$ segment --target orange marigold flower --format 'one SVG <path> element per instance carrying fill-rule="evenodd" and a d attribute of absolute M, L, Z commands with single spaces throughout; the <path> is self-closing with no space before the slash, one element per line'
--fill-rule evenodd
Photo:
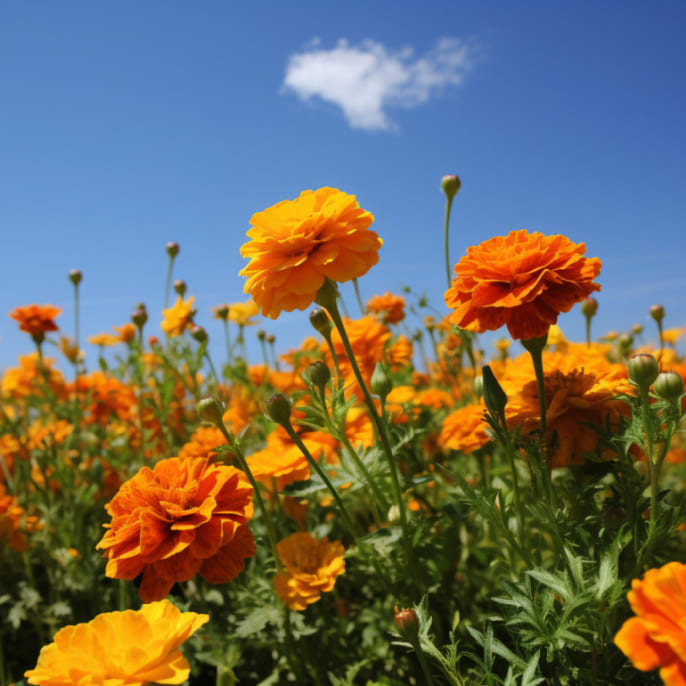
<path fill-rule="evenodd" d="M 0 545 L 9 540 L 10 547 L 17 552 L 25 552 L 27 545 L 26 535 L 20 530 L 24 511 L 19 505 L 16 497 L 6 493 L 5 485 L 0 482 Z"/>
<path fill-rule="evenodd" d="M 636 616 L 626 621 L 615 637 L 614 642 L 627 656 L 638 670 L 647 671 L 660 667 L 660 676 L 667 686 L 684 686 L 686 682 L 686 658 L 683 648 L 686 643 L 686 565 L 678 562 L 671 562 L 660 568 L 648 570 L 642 580 L 634 579 L 627 597 Z"/>
<path fill-rule="evenodd" d="M 319 600 L 322 592 L 328 592 L 333 589 L 337 576 L 345 572 L 345 563 L 342 556 L 346 550 L 340 542 L 329 542 L 327 537 L 320 540 L 315 539 L 312 535 L 306 532 L 298 532 L 277 543 L 277 552 L 285 569 L 274 576 L 274 586 L 277 594 L 291 610 L 305 611 L 307 606 Z"/>
<path fill-rule="evenodd" d="M 59 398 L 64 398 L 66 391 L 66 386 L 64 378 L 58 370 L 53 368 L 55 362 L 54 358 L 43 357 L 42 364 L 36 351 L 28 355 L 18 357 L 19 367 L 8 368 L 5 372 L 0 383 L 0 390 L 15 399 L 23 399 L 30 395 L 44 396 L 45 392 L 45 385 L 46 381 L 52 393 Z"/>
<path fill-rule="evenodd" d="M 193 307 L 195 297 L 191 296 L 185 301 L 179 296 L 176 302 L 171 308 L 163 309 L 162 313 L 164 318 L 161 323 L 161 327 L 164 333 L 171 337 L 175 337 L 183 334 L 185 330 L 189 327 L 197 311 Z"/>
<path fill-rule="evenodd" d="M 625 401 L 615 398 L 621 394 L 631 394 L 635 391 L 628 380 L 625 366 L 608 362 L 597 348 L 571 345 L 564 353 L 543 351 L 547 428 L 544 440 L 552 452 L 552 464 L 554 468 L 583 463 L 585 454 L 596 452 L 601 436 L 587 425 L 603 426 L 607 420 L 612 428 L 618 429 L 620 416 L 630 416 L 630 407 Z M 536 380 L 529 355 L 525 353 L 511 362 L 504 378 L 499 381 L 509 400 L 505 410 L 508 427 L 522 426 L 523 435 L 540 430 L 540 408 Z"/>
<path fill-rule="evenodd" d="M 487 424 L 484 418 L 485 404 L 471 404 L 458 409 L 451 413 L 443 420 L 443 424 L 437 440 L 438 446 L 447 449 L 458 450 L 464 453 L 469 454 L 484 446 L 491 440 L 487 430 Z"/>
<path fill-rule="evenodd" d="M 142 606 L 138 611 L 130 610 L 102 613 L 90 622 L 66 626 L 55 634 L 54 642 L 42 648 L 35 668 L 24 673 L 30 684 L 45 686 L 79 686 L 89 684 L 116 684 L 120 686 L 146 686 L 153 683 L 166 684 L 180 684 L 187 680 L 190 673 L 189 665 L 178 647 L 209 619 L 209 615 L 190 612 L 181 612 L 166 599 Z"/>
<path fill-rule="evenodd" d="M 377 234 L 367 228 L 373 223 L 373 215 L 359 207 L 355 197 L 333 188 L 324 187 L 315 191 L 304 191 L 294 200 L 281 202 L 252 216 L 247 234 L 251 240 L 242 246 L 241 255 L 251 260 L 239 274 L 248 277 L 244 290 L 251 295 L 264 315 L 274 319 L 283 311 L 304 310 L 313 303 L 326 278 L 340 283 L 362 276 L 378 262 L 378 251 L 383 243 Z"/>
<path fill-rule="evenodd" d="M 107 532 L 96 548 L 105 550 L 107 559 L 106 574 L 111 578 L 131 580 L 143 573 L 139 594 L 144 603 L 161 599 L 169 593 L 175 582 L 190 580 L 197 572 L 211 583 L 225 583 L 233 579 L 243 568 L 245 559 L 254 555 L 255 547 L 252 535 L 246 524 L 252 516 L 252 489 L 242 472 L 230 466 L 212 464 L 205 458 L 182 459 L 175 457 L 159 461 L 152 470 L 145 467 L 123 485 L 106 508 L 112 519 Z"/>
<path fill-rule="evenodd" d="M 600 273 L 601 261 L 597 258 L 585 258 L 585 243 L 575 244 L 563 235 L 545 236 L 541 232 L 511 231 L 507 236 L 495 237 L 469 249 L 455 267 L 456 276 L 445 295 L 446 304 L 455 311 L 449 316 L 449 321 L 464 329 L 481 333 L 490 330 L 496 330 L 505 324 L 514 339 L 529 339 L 545 335 L 550 325 L 555 324 L 560 313 L 569 311 L 575 303 L 579 302 L 601 287 L 592 281 Z"/>
<path fill-rule="evenodd" d="M 216 450 L 219 446 L 226 445 L 226 440 L 220 429 L 215 426 L 211 426 L 205 427 L 201 426 L 192 434 L 188 442 L 182 446 L 177 457 L 183 458 L 194 457 L 215 458 L 218 454 Z"/>
<path fill-rule="evenodd" d="M 399 371 L 411 364 L 413 356 L 413 344 L 411 340 L 404 335 L 400 335 L 389 347 L 386 357 L 392 371 Z"/>
<path fill-rule="evenodd" d="M 45 423 L 35 420 L 28 429 L 28 445 L 29 449 L 43 449 L 63 444 L 69 436 L 73 429 L 73 425 L 65 420 L 58 420 L 54 422 Z"/>
<path fill-rule="evenodd" d="M 384 324 L 397 324 L 405 318 L 405 299 L 401 296 L 387 292 L 382 295 L 374 295 L 366 304 L 366 313 L 378 315 Z"/>
<path fill-rule="evenodd" d="M 229 304 L 228 320 L 240 326 L 251 326 L 259 323 L 253 318 L 258 315 L 259 309 L 256 303 L 251 299 L 244 302 L 237 302 Z"/>
<path fill-rule="evenodd" d="M 25 306 L 18 307 L 9 313 L 9 316 L 18 322 L 20 330 L 35 336 L 58 330 L 58 327 L 53 320 L 62 312 L 61 308 L 50 305 L 39 305 L 33 304 Z"/>

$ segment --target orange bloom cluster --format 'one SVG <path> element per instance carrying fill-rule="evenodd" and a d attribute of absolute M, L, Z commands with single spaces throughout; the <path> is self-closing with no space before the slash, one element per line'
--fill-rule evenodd
<path fill-rule="evenodd" d="M 37 305 L 33 304 L 16 308 L 9 313 L 10 317 L 19 323 L 20 330 L 28 333 L 33 336 L 40 336 L 48 332 L 57 331 L 58 327 L 53 320 L 62 312 L 61 308 L 50 305 Z"/>
<path fill-rule="evenodd" d="M 129 610 L 99 614 L 92 622 L 63 627 L 54 637 L 54 642 L 42 648 L 35 668 L 24 673 L 30 684 L 42 686 L 84 686 L 88 685 L 145 686 L 149 684 L 182 684 L 188 677 L 191 669 L 178 647 L 209 619 L 209 615 L 190 612 L 182 613 L 166 599 L 142 606 L 139 611 Z"/>
<path fill-rule="evenodd" d="M 24 399 L 31 395 L 36 395 L 42 397 L 45 393 L 45 384 L 49 387 L 51 393 L 59 399 L 65 398 L 67 389 L 64 377 L 57 369 L 53 368 L 55 362 L 54 358 L 43 358 L 42 366 L 37 352 L 23 356 L 19 356 L 19 367 L 7 368 L 0 383 L 0 390 L 5 394 L 16 400 Z"/>
<path fill-rule="evenodd" d="M 554 468 L 583 463 L 585 454 L 596 452 L 601 437 L 586 424 L 601 426 L 607 421 L 614 430 L 618 430 L 620 416 L 630 416 L 630 407 L 626 402 L 615 397 L 621 394 L 633 394 L 633 388 L 628 380 L 625 366 L 608 362 L 602 354 L 595 352 L 593 347 L 571 347 L 564 353 L 543 352 L 546 405 L 547 431 L 543 439 L 552 452 L 552 464 Z M 528 354 L 522 354 L 508 366 L 505 378 L 501 380 L 502 387 L 508 397 L 508 403 L 505 409 L 506 419 L 509 427 L 521 426 L 523 435 L 540 430 L 540 407 L 534 371 Z"/>
<path fill-rule="evenodd" d="M 285 568 L 274 576 L 274 586 L 277 594 L 291 610 L 305 611 L 307 606 L 318 601 L 322 592 L 330 592 L 334 587 L 337 576 L 345 572 L 345 563 L 342 556 L 346 550 L 340 542 L 329 542 L 327 537 L 320 540 L 315 539 L 312 535 L 306 532 L 298 532 L 277 543 L 277 553 Z"/>
<path fill-rule="evenodd" d="M 225 583 L 233 579 L 243 568 L 245 559 L 255 555 L 255 545 L 247 523 L 252 516 L 252 490 L 243 473 L 232 467 L 212 464 L 205 458 L 168 458 L 157 463 L 153 470 L 145 467 L 123 485 L 106 508 L 112 519 L 107 532 L 97 547 L 104 550 L 108 559 L 106 573 L 109 577 L 131 580 L 143 573 L 139 594 L 144 603 L 166 597 L 176 581 L 188 581 L 198 572 L 210 583 Z"/>
<path fill-rule="evenodd" d="M 646 572 L 642 580 L 632 580 L 632 589 L 628 594 L 628 599 L 636 616 L 626 621 L 615 637 L 614 642 L 640 671 L 649 671 L 660 668 L 659 674 L 666 686 L 686 686 L 686 654 L 684 650 L 686 643 L 686 565 L 678 562 L 671 562 L 658 569 L 652 569 Z"/>
<path fill-rule="evenodd" d="M 252 296 L 264 316 L 275 319 L 283 311 L 303 310 L 313 303 L 319 290 L 327 278 L 341 283 L 363 275 L 378 262 L 378 252 L 383 242 L 369 227 L 373 221 L 373 215 L 359 207 L 355 197 L 333 188 L 324 187 L 315 191 L 304 191 L 294 200 L 281 202 L 252 216 L 247 234 L 250 241 L 242 246 L 241 255 L 251 261 L 239 274 L 248 278 L 244 290 Z"/>
<path fill-rule="evenodd" d="M 386 291 L 383 295 L 374 295 L 366 304 L 366 312 L 378 316 L 384 324 L 397 324 L 405 318 L 405 300 L 402 296 L 398 296 Z"/>
<path fill-rule="evenodd" d="M 467 455 L 487 444 L 490 440 L 487 430 L 488 425 L 484 419 L 485 407 L 483 403 L 464 406 L 451 413 L 444 419 L 440 433 L 437 439 L 438 446 L 444 449 L 460 450 Z"/>
<path fill-rule="evenodd" d="M 601 287 L 592 281 L 600 273 L 601 261 L 597 258 L 585 258 L 585 243 L 575 244 L 563 235 L 546 236 L 538 232 L 530 233 L 524 230 L 510 232 L 507 236 L 494 237 L 470 249 L 455 267 L 456 276 L 445 295 L 446 304 L 454 311 L 448 319 L 458 327 L 480 333 L 506 325 L 513 339 L 528 339 L 544 336 L 550 325 L 555 324 L 560 313 L 569 311 L 575 303 L 579 302 Z"/>
<path fill-rule="evenodd" d="M 114 417 L 124 420 L 130 419 L 132 409 L 136 402 L 136 396 L 133 387 L 124 383 L 118 379 L 97 370 L 85 376 L 80 376 L 75 384 L 71 384 L 70 388 L 77 388 L 78 395 L 84 395 L 84 416 L 87 422 L 105 425 Z"/>
<path fill-rule="evenodd" d="M 113 326 L 112 328 L 116 334 L 104 333 L 98 334 L 88 337 L 88 342 L 94 345 L 109 347 L 122 343 L 128 343 L 134 339 L 136 334 L 136 328 L 134 324 L 130 323 L 126 323 L 121 326 Z"/>
<path fill-rule="evenodd" d="M 19 505 L 16 497 L 6 493 L 4 484 L 0 482 L 0 546 L 7 540 L 11 548 L 17 552 L 22 552 L 26 550 L 27 544 L 26 536 L 21 530 L 22 519 L 24 512 L 23 508 Z"/>

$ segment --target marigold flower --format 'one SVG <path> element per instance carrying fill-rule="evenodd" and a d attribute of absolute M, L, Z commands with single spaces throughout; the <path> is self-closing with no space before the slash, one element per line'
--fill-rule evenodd
<path fill-rule="evenodd" d="M 253 318 L 258 315 L 259 309 L 256 303 L 251 299 L 244 302 L 237 302 L 229 304 L 228 320 L 240 326 L 251 326 L 259 323 Z"/>
<path fill-rule="evenodd" d="M 0 382 L 0 390 L 14 399 L 22 399 L 32 395 L 44 396 L 45 392 L 45 386 L 46 382 L 54 395 L 60 399 L 64 397 L 66 392 L 66 386 L 64 378 L 58 370 L 53 368 L 55 362 L 54 358 L 43 357 L 42 363 L 36 351 L 28 355 L 18 357 L 19 366 L 7 369 Z"/>
<path fill-rule="evenodd" d="M 640 671 L 649 671 L 660 667 L 660 676 L 667 686 L 684 686 L 686 682 L 686 659 L 683 648 L 686 643 L 686 565 L 678 562 L 671 562 L 660 568 L 648 570 L 642 580 L 634 579 L 627 597 L 636 616 L 626 621 L 613 641 Z"/>
<path fill-rule="evenodd" d="M 22 552 L 26 550 L 27 544 L 26 536 L 21 530 L 21 525 L 24 513 L 23 508 L 19 506 L 16 496 L 6 493 L 5 485 L 0 482 L 0 546 L 7 540 L 11 548 L 17 552 Z"/>
<path fill-rule="evenodd" d="M 62 312 L 61 308 L 50 305 L 39 305 L 33 304 L 16 308 L 9 313 L 9 316 L 18 322 L 20 330 L 35 336 L 58 330 L 58 327 L 53 320 Z"/>
<path fill-rule="evenodd" d="M 161 323 L 161 327 L 164 333 L 171 337 L 175 337 L 183 334 L 184 332 L 191 324 L 196 311 L 193 307 L 195 297 L 191 296 L 185 301 L 179 296 L 172 308 L 163 309 L 162 313 L 164 318 Z"/>
<path fill-rule="evenodd" d="M 395 295 L 389 292 L 387 292 L 382 295 L 374 295 L 366 304 L 366 312 L 378 316 L 384 324 L 397 324 L 405 318 L 405 299 L 401 296 Z"/>
<path fill-rule="evenodd" d="M 252 490 L 243 473 L 233 467 L 212 464 L 205 458 L 174 458 L 159 461 L 152 470 L 145 467 L 123 485 L 106 508 L 112 519 L 107 532 L 96 548 L 104 550 L 108 560 L 106 571 L 108 577 L 131 580 L 143 573 L 139 594 L 144 603 L 161 599 L 168 594 L 175 582 L 190 580 L 197 572 L 211 583 L 225 583 L 233 579 L 243 568 L 245 559 L 255 554 L 253 536 L 246 525 L 252 516 Z"/>
<path fill-rule="evenodd" d="M 248 277 L 244 290 L 251 295 L 265 316 L 275 319 L 283 311 L 304 310 L 313 303 L 319 290 L 327 278 L 341 283 L 362 276 L 378 262 L 378 254 L 382 241 L 375 232 L 368 230 L 373 221 L 373 215 L 359 207 L 355 197 L 333 188 L 324 187 L 315 191 L 304 191 L 294 200 L 281 202 L 252 216 L 247 234 L 251 240 L 242 246 L 241 255 L 251 260 L 239 274 Z"/>
<path fill-rule="evenodd" d="M 484 417 L 486 409 L 484 403 L 468 405 L 458 409 L 451 413 L 444 419 L 440 433 L 437 439 L 439 447 L 461 451 L 467 455 L 487 444 L 491 440 L 487 430 L 487 424 Z"/>
<path fill-rule="evenodd" d="M 181 612 L 167 599 L 141 606 L 139 611 L 129 610 L 100 614 L 90 622 L 67 626 L 58 631 L 52 643 L 42 648 L 35 668 L 24 673 L 30 684 L 45 686 L 76 686 L 114 684 L 118 686 L 146 686 L 151 683 L 168 684 L 181 684 L 189 677 L 190 666 L 178 647 L 209 619 L 209 615 L 190 612 Z"/>
<path fill-rule="evenodd" d="M 330 592 L 334 587 L 336 578 L 345 571 L 345 563 L 342 556 L 346 550 L 340 542 L 329 542 L 327 537 L 320 540 L 315 539 L 312 535 L 306 532 L 298 532 L 277 543 L 277 552 L 285 569 L 274 576 L 274 586 L 277 594 L 291 610 L 305 611 L 307 606 L 319 600 L 322 592 Z"/>
<path fill-rule="evenodd" d="M 600 286 L 592 281 L 600 273 L 601 261 L 597 258 L 585 258 L 585 243 L 575 244 L 563 235 L 545 236 L 541 232 L 511 231 L 507 236 L 495 237 L 469 249 L 455 267 L 456 276 L 445 295 L 446 304 L 455 311 L 449 316 L 449 321 L 464 329 L 480 333 L 506 325 L 513 339 L 528 339 L 544 336 L 550 325 L 555 324 L 560 313 L 568 311 L 592 292 L 600 290 Z"/>

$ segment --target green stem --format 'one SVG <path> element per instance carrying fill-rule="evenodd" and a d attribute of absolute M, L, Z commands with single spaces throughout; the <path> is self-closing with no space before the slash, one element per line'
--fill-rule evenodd
<path fill-rule="evenodd" d="M 586 316 L 586 328 L 585 326 L 586 334 L 586 339 L 587 347 L 590 347 L 591 343 L 591 319 L 593 319 L 589 316 Z"/>
<path fill-rule="evenodd" d="M 434 683 L 431 675 L 428 663 L 418 640 L 417 640 L 412 643 L 419 661 L 422 671 L 424 675 L 427 686 L 433 686 Z"/>
<path fill-rule="evenodd" d="M 453 197 L 446 195 L 446 205 L 444 225 L 444 246 L 446 269 L 448 288 L 450 288 L 452 283 L 449 253 L 449 224 Z"/>
<path fill-rule="evenodd" d="M 352 280 L 357 301 L 362 316 L 366 315 L 359 289 L 358 282 L 357 278 L 352 279 Z"/>
<path fill-rule="evenodd" d="M 170 256 L 169 260 L 165 286 L 164 297 L 164 309 L 168 309 L 169 305 L 169 297 L 171 285 L 173 266 L 175 258 L 174 256 Z"/>
<path fill-rule="evenodd" d="M 230 338 L 229 325 L 228 320 L 224 318 L 223 323 L 224 333 L 227 352 L 227 361 L 229 366 L 233 365 L 232 364 L 232 350 Z"/>

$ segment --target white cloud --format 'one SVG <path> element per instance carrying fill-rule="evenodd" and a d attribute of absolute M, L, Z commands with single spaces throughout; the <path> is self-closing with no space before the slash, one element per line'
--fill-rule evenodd
<path fill-rule="evenodd" d="M 395 124 L 387 117 L 386 109 L 392 107 L 417 107 L 446 87 L 460 85 L 474 58 L 475 47 L 456 38 L 442 38 L 423 57 L 415 58 L 412 47 L 393 52 L 377 42 L 367 40 L 357 46 L 351 46 L 343 38 L 332 50 L 321 49 L 319 39 L 314 39 L 304 51 L 290 56 L 283 85 L 283 91 L 294 93 L 303 101 L 316 97 L 339 106 L 352 127 L 371 131 L 396 129 Z"/>

